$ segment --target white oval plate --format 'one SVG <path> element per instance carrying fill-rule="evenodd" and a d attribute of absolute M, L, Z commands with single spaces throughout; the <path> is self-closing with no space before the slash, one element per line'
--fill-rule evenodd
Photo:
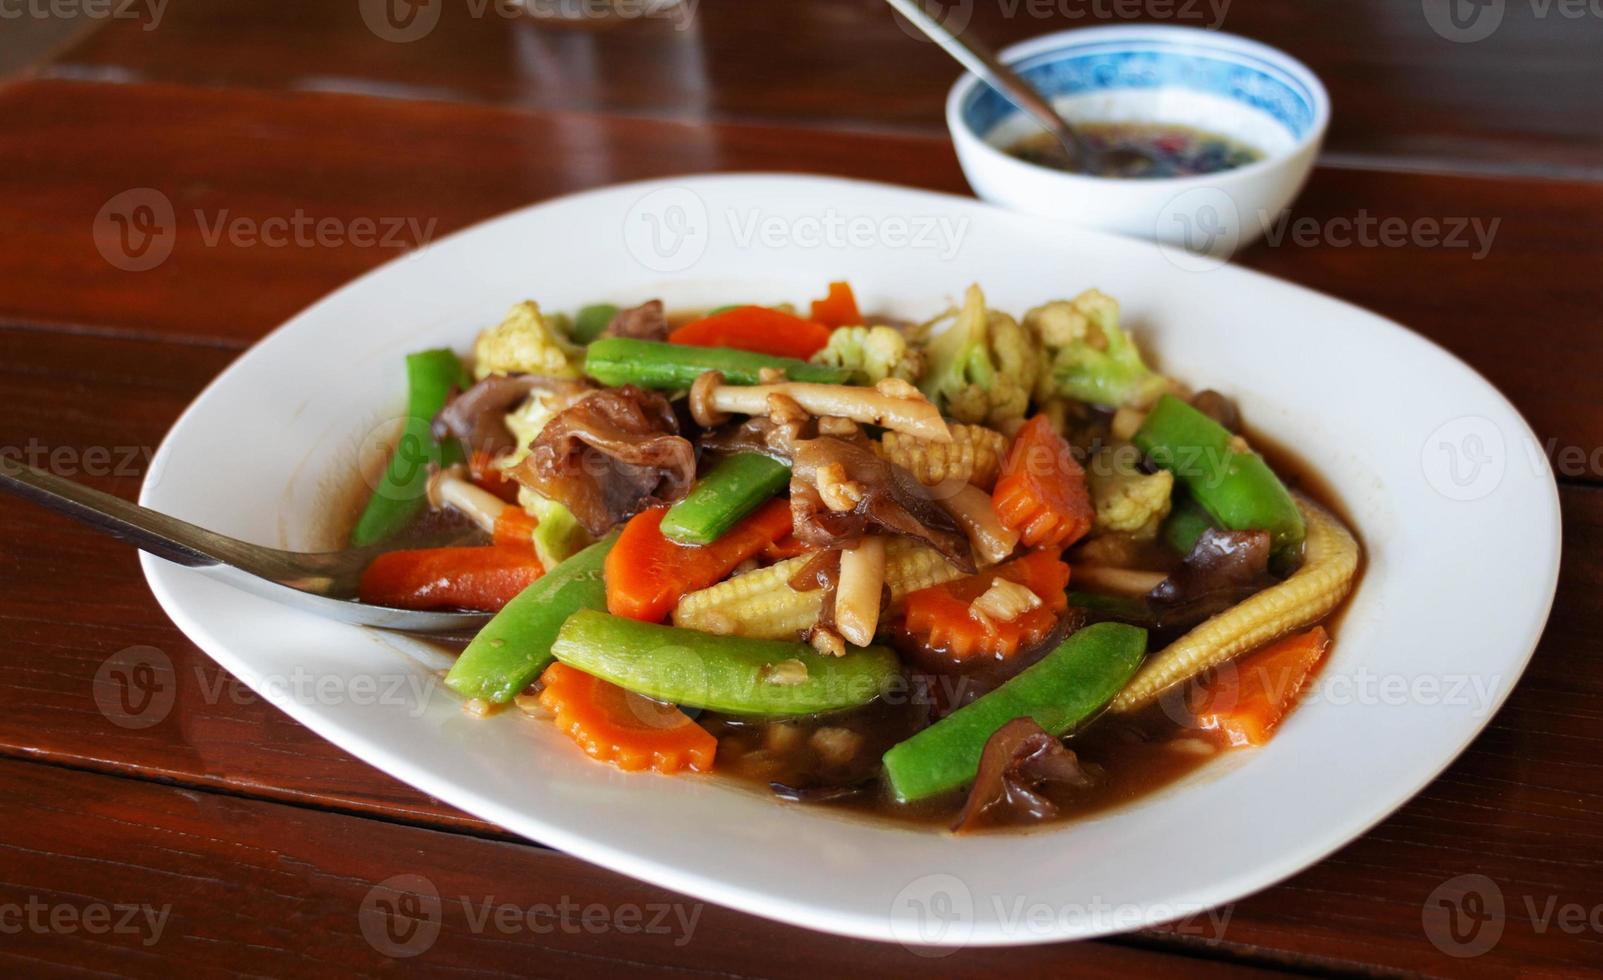
<path fill-rule="evenodd" d="M 557 311 L 607 299 L 624 305 L 660 296 L 672 306 L 807 300 L 832 279 L 850 278 L 865 308 L 924 318 L 977 280 L 995 305 L 1012 312 L 1095 285 L 1116 296 L 1147 350 L 1174 375 L 1236 396 L 1255 430 L 1301 453 L 1328 481 L 1365 541 L 1368 566 L 1317 689 L 1265 749 L 1230 754 L 1173 787 L 1106 814 L 1037 832 L 960 838 L 783 804 L 719 777 L 628 775 L 591 761 L 549 724 L 510 712 L 477 721 L 439 684 L 426 646 L 291 611 L 146 555 L 143 565 L 155 595 L 178 626 L 216 661 L 313 730 L 376 767 L 470 813 L 584 859 L 710 901 L 802 926 L 855 936 L 943 946 L 1027 943 L 1093 936 L 1177 918 L 1233 900 L 1297 872 L 1355 838 L 1423 787 L 1480 731 L 1522 672 L 1550 610 L 1560 554 L 1557 486 L 1528 426 L 1496 390 L 1455 358 L 1402 327 L 1344 303 L 1251 272 L 938 194 L 802 175 L 693 176 L 610 188 L 541 204 L 481 224 L 363 276 L 307 309 L 231 365 L 180 418 L 158 453 L 142 495 L 143 504 L 246 539 L 304 549 L 331 545 L 329 512 L 404 402 L 403 354 L 432 345 L 468 349 L 476 332 L 524 297 Z"/>

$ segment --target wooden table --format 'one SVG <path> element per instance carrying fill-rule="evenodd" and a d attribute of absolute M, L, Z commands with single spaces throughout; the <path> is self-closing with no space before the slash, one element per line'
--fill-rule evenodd
<path fill-rule="evenodd" d="M 949 5 L 994 43 L 1079 24 L 1155 19 L 1224 27 L 1290 49 L 1327 80 L 1337 116 L 1321 166 L 1295 210 L 1321 230 L 1310 244 L 1254 245 L 1242 263 L 1353 301 L 1414 327 L 1479 368 L 1527 414 L 1560 472 L 1566 552 L 1556 607 L 1528 673 L 1483 735 L 1419 797 L 1331 859 L 1231 907 L 1222 928 L 1196 921 L 1095 942 L 921 958 L 901 948 L 815 935 L 642 885 L 522 841 L 397 783 L 326 743 L 226 677 L 157 609 L 130 551 L 29 506 L 0 500 L 0 862 L 0 967 L 10 974 L 375 973 L 400 969 L 608 976 L 638 972 L 771 976 L 952 973 L 1202 975 L 1242 971 L 1570 975 L 1603 970 L 1603 404 L 1596 383 L 1603 347 L 1603 16 L 1560 3 L 1508 2 L 1493 34 L 1473 43 L 1413 2 L 1352 0 L 1000 3 Z M 441 234 L 518 205 L 616 181 L 677 173 L 766 169 L 826 172 L 964 192 L 939 109 L 954 69 L 871 0 L 702 1 L 672 17 L 556 25 L 501 15 L 494 3 L 431 0 L 440 20 L 421 39 L 399 44 L 363 22 L 376 3 L 194 0 L 82 20 L 76 41 L 0 87 L 0 446 L 128 497 L 173 418 L 222 367 L 285 317 L 396 251 L 377 243 L 273 247 L 212 237 L 185 218 L 166 262 L 134 273 L 107 263 L 92 231 L 104 205 L 130 188 L 159 189 L 183 215 L 416 219 Z M 447 898 L 438 937 L 421 957 L 391 960 L 361 932 L 359 911 L 379 881 L 424 872 Z M 1474 958 L 1446 956 L 1421 923 L 1424 902 L 1442 884 L 1471 873 L 1490 877 L 1506 901 L 1501 941 Z M 123 728 L 106 709 L 108 663 L 136 646 L 156 648 L 176 702 L 157 725 Z M 1490 248 L 1348 245 L 1334 230 L 1363 217 L 1498 223 Z M 484 902 L 537 912 L 506 931 L 473 922 Z M 697 917 L 694 928 L 627 929 L 627 910 Z"/>

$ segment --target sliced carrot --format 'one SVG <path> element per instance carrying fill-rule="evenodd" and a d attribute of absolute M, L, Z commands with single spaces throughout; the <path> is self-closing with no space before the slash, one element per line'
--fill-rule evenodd
<path fill-rule="evenodd" d="M 554 715 L 556 724 L 591 757 L 627 771 L 650 769 L 667 775 L 687 768 L 704 773 L 712 769 L 718 740 L 675 706 L 658 702 L 556 661 L 543 671 L 539 703 Z"/>
<path fill-rule="evenodd" d="M 533 534 L 538 523 L 537 519 L 518 506 L 508 506 L 497 516 L 493 529 L 493 541 L 496 546 L 512 546 L 531 547 L 533 543 Z"/>
<path fill-rule="evenodd" d="M 830 282 L 826 298 L 811 302 L 811 320 L 832 328 L 846 326 L 861 325 L 863 321 L 851 286 L 846 281 Z"/>
<path fill-rule="evenodd" d="M 612 614 L 650 622 L 661 622 L 683 594 L 705 588 L 722 580 L 741 562 L 756 555 L 790 532 L 793 523 L 788 500 L 774 499 L 746 517 L 719 538 L 706 546 L 686 546 L 669 540 L 659 529 L 667 509 L 657 508 L 639 513 L 628 522 L 607 557 L 604 570 L 608 608 Z"/>
<path fill-rule="evenodd" d="M 1067 442 L 1057 435 L 1044 415 L 1037 415 L 1023 426 L 1013 440 L 992 496 L 993 509 L 1006 527 L 1018 532 L 1025 546 L 1064 549 L 1090 530 L 1094 516 L 1086 476 Z"/>
<path fill-rule="evenodd" d="M 542 566 L 530 547 L 455 547 L 394 551 L 381 554 L 364 570 L 358 589 L 359 598 L 366 603 L 412 609 L 444 609 L 455 608 L 496 612 L 544 573 Z"/>
<path fill-rule="evenodd" d="M 904 614 L 901 626 L 904 638 L 929 653 L 962 661 L 984 658 L 1005 659 L 1048 634 L 1067 605 L 1066 592 L 1070 567 L 1050 551 L 1035 551 L 973 575 L 911 593 L 904 599 Z M 998 577 L 1023 585 L 1043 600 L 1041 605 L 1008 622 L 992 622 L 972 614 L 972 602 L 987 591 Z"/>
<path fill-rule="evenodd" d="M 519 486 L 517 482 L 507 477 L 504 470 L 496 465 L 497 455 L 483 450 L 474 450 L 469 457 L 468 466 L 470 479 L 476 485 L 509 503 L 516 503 Z"/>
<path fill-rule="evenodd" d="M 1323 626 L 1317 626 L 1307 632 L 1283 638 L 1221 669 L 1199 689 L 1192 701 L 1192 713 L 1199 728 L 1216 732 L 1230 746 L 1259 746 L 1266 743 L 1279 723 L 1292 708 L 1330 646 L 1331 640 Z"/>
<path fill-rule="evenodd" d="M 743 306 L 685 324 L 671 333 L 667 339 L 673 343 L 705 347 L 726 347 L 791 358 L 806 359 L 826 345 L 832 332 L 827 326 L 770 308 L 758 306 Z"/>

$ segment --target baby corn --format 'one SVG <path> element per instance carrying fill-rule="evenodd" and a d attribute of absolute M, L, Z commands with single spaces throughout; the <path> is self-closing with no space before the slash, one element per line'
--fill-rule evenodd
<path fill-rule="evenodd" d="M 815 625 L 821 612 L 823 590 L 797 591 L 788 582 L 812 557 L 805 555 L 729 578 L 724 582 L 682 597 L 673 613 L 673 625 L 714 633 L 770 639 L 791 639 Z M 928 546 L 903 538 L 895 538 L 886 543 L 884 579 L 895 597 L 960 577 L 963 573 Z"/>
<path fill-rule="evenodd" d="M 994 486 L 1006 446 L 1006 437 L 996 430 L 983 426 L 953 423 L 949 426 L 952 438 L 950 442 L 936 442 L 894 431 L 887 431 L 875 448 L 882 457 L 906 469 L 925 486 L 935 486 L 949 480 L 973 484 L 987 490 Z"/>
<path fill-rule="evenodd" d="M 1359 560 L 1359 547 L 1354 537 L 1333 515 L 1305 497 L 1293 495 L 1307 525 L 1303 565 L 1289 578 L 1210 618 L 1151 658 L 1110 705 L 1114 712 L 1128 712 L 1152 703 L 1166 690 L 1220 664 L 1255 649 L 1291 631 L 1317 621 L 1338 605 L 1351 588 Z"/>

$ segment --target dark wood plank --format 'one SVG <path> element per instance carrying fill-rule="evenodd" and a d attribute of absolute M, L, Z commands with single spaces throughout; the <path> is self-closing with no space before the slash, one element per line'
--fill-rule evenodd
<path fill-rule="evenodd" d="M 958 70 L 934 46 L 910 35 L 878 0 L 822 0 L 785 4 L 690 0 L 665 17 L 559 25 L 501 13 L 515 8 L 497 0 L 439 1 L 404 31 L 368 27 L 362 12 L 382 10 L 380 2 L 335 4 L 210 0 L 172 5 L 158 22 L 147 15 L 114 20 L 50 69 L 58 76 L 175 81 L 211 86 L 333 91 L 621 113 L 703 121 L 781 122 L 822 128 L 944 131 L 943 99 Z M 963 0 L 936 6 L 994 46 L 1066 28 L 1151 21 L 1225 30 L 1258 39 L 1296 54 L 1325 80 L 1337 109 L 1328 145 L 1333 158 L 1396 166 L 1602 173 L 1603 107 L 1592 95 L 1603 88 L 1603 16 L 1560 3 L 1503 2 L 1496 32 L 1476 43 L 1454 43 L 1435 30 L 1420 3 L 1368 0 Z M 407 44 L 385 40 L 416 34 Z"/>
<path fill-rule="evenodd" d="M 131 548 L 88 532 L 74 522 L 6 497 L 0 502 L 0 631 L 16 682 L 0 698 L 12 715 L 2 751 L 201 786 L 215 786 L 494 834 L 496 829 L 371 771 L 307 731 L 222 670 L 183 637 L 153 601 Z M 0 433 L 0 452 L 132 499 L 161 437 L 189 400 L 236 354 L 230 349 L 0 326 L 0 391 L 10 407 Z M 145 729 L 120 726 L 107 677 L 102 666 L 129 649 L 128 659 L 151 663 L 160 681 L 178 691 L 174 707 L 160 724 Z"/>
<path fill-rule="evenodd" d="M 175 962 L 202 975 L 284 976 L 420 972 L 425 975 L 608 977 L 631 975 L 754 977 L 879 976 L 1035 976 L 1066 971 L 1082 977 L 1270 975 L 1261 971 L 1109 943 L 1062 944 L 995 951 L 961 950 L 932 959 L 896 945 L 827 937 L 749 916 L 643 884 L 543 849 L 405 827 L 324 812 L 12 761 L 0 761 L 0 911 L 8 934 L 0 950 L 0 965 L 15 975 L 91 970 L 125 976 L 171 976 Z"/>
<path fill-rule="evenodd" d="M 406 245 L 528 202 L 619 180 L 680 172 L 770 169 L 853 175 L 950 191 L 964 190 L 949 147 L 941 140 L 616 119 L 557 113 L 315 95 L 228 93 L 144 86 L 127 88 L 36 81 L 0 91 L 0 222 L 12 232 L 0 240 L 0 317 L 54 325 L 93 324 L 141 336 L 172 336 L 238 347 L 349 278 L 400 253 L 398 249 L 349 239 L 362 222 L 402 222 L 396 241 Z M 1511 396 L 1572 479 L 1603 479 L 1603 405 L 1576 364 L 1603 363 L 1603 332 L 1597 330 L 1597 264 L 1603 256 L 1603 184 L 1511 181 L 1321 169 L 1290 216 L 1242 216 L 1247 223 L 1268 220 L 1279 233 L 1241 253 L 1241 262 L 1368 306 L 1411 326 L 1464 357 Z M 174 208 L 172 253 L 147 271 L 126 271 L 107 262 L 91 230 L 107 201 L 140 188 Z M 297 217 L 335 221 L 333 244 L 275 247 L 227 236 L 207 244 L 218 220 L 243 220 L 253 229 Z M 114 238 L 101 240 L 119 261 L 128 256 Z"/>
<path fill-rule="evenodd" d="M 1292 880 L 1236 904 L 1221 943 L 1158 929 L 1138 941 L 1165 947 L 1336 970 L 1371 966 L 1450 973 L 1466 968 L 1508 976 L 1520 962 L 1559 972 L 1596 964 L 1603 935 L 1565 932 L 1552 922 L 1539 933 L 1523 902 L 1590 908 L 1603 902 L 1603 839 L 1596 816 L 1603 804 L 1597 753 L 1603 674 L 1594 650 L 1603 624 L 1603 489 L 1574 486 L 1564 489 L 1566 557 L 1555 613 L 1526 677 L 1492 725 L 1442 777 L 1372 833 Z M 14 502 L 0 506 L 0 636 L 11 669 L 0 675 L 0 754 L 380 817 L 417 825 L 491 835 L 498 832 L 386 777 L 332 747 L 236 685 L 169 625 L 146 589 L 130 553 L 60 519 Z M 151 447 L 188 398 L 232 355 L 228 350 L 128 338 L 0 328 L 0 398 L 13 407 L 0 422 L 0 447 L 66 446 L 74 466 L 94 446 Z M 1512 912 L 1500 945 L 1466 966 L 1440 953 L 1420 924 L 1425 901 L 1438 886 L 1463 874 L 1485 874 L 1497 882 Z M 155 647 L 174 670 L 176 705 L 158 724 L 135 731 L 120 726 L 99 707 L 96 675 L 108 658 L 134 645 Z M 131 495 L 136 479 L 97 471 L 89 481 Z"/>

